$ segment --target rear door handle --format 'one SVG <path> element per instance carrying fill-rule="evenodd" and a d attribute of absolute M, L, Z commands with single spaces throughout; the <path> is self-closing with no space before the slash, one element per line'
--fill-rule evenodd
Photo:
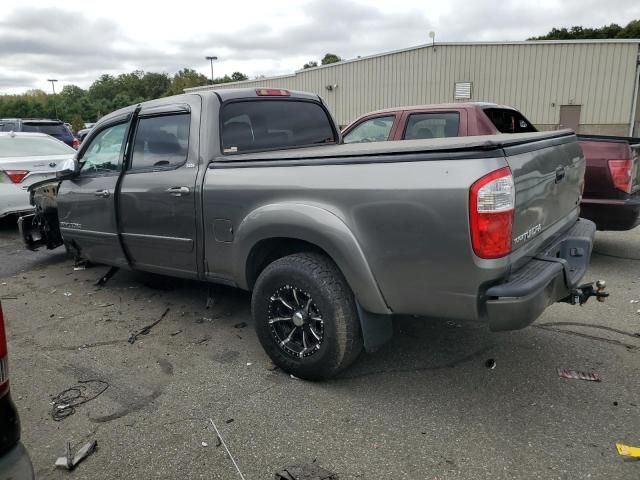
<path fill-rule="evenodd" d="M 167 189 L 166 192 L 170 193 L 173 196 L 180 197 L 180 196 L 189 194 L 190 190 L 188 187 L 172 187 Z"/>
<path fill-rule="evenodd" d="M 100 197 L 107 198 L 111 195 L 110 194 L 109 190 L 97 190 L 95 193 L 95 195 Z"/>
<path fill-rule="evenodd" d="M 563 167 L 558 167 L 555 172 L 556 176 L 555 181 L 556 184 L 560 182 L 565 176 L 566 175 L 565 168 Z"/>

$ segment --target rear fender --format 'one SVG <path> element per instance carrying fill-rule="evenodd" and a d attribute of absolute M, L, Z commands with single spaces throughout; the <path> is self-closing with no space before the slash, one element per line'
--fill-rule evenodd
<path fill-rule="evenodd" d="M 384 299 L 366 259 L 353 233 L 341 219 L 325 209 L 312 205 L 287 203 L 266 205 L 251 212 L 240 224 L 235 235 L 233 254 L 233 267 L 238 286 L 249 290 L 246 266 L 252 248 L 261 241 L 276 238 L 287 238 L 305 241 L 322 249 L 330 256 L 340 269 L 354 293 L 357 300 L 364 309 L 373 313 L 384 314 L 391 313 Z"/>

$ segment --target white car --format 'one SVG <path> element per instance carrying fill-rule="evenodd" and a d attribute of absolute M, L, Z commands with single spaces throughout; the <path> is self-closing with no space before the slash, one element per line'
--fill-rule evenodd
<path fill-rule="evenodd" d="M 0 132 L 0 218 L 8 215 L 32 211 L 34 207 L 30 206 L 28 187 L 35 182 L 55 177 L 57 171 L 61 170 L 66 161 L 73 158 L 76 151 L 64 143 L 48 135 L 41 133 L 13 132 Z"/>

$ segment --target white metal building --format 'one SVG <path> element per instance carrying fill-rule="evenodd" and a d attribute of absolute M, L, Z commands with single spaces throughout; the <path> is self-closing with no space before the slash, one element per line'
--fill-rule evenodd
<path fill-rule="evenodd" d="M 633 124 L 635 134 L 640 136 L 640 104 L 638 100 L 640 39 L 620 40 L 543 41 L 458 43 L 440 43 L 425 45 L 348 60 L 276 77 L 218 85 L 214 88 L 255 87 L 277 87 L 318 93 L 325 99 L 340 125 L 345 125 L 361 114 L 386 107 L 462 101 L 488 101 L 512 106 L 521 110 L 539 129 L 554 129 L 561 125 L 576 129 L 581 133 L 629 135 Z M 188 90 L 213 88 L 207 85 Z"/>

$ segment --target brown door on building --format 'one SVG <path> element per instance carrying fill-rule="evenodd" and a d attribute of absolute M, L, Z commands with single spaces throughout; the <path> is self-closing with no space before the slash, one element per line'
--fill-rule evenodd
<path fill-rule="evenodd" d="M 568 128 L 572 129 L 577 133 L 580 123 L 580 117 L 581 105 L 560 105 L 560 128 Z"/>

